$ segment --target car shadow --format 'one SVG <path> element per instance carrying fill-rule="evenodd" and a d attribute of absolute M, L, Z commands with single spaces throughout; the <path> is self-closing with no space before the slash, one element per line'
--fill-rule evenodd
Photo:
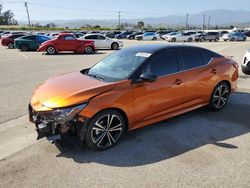
<path fill-rule="evenodd" d="M 61 152 L 57 157 L 63 157 L 72 159 L 78 163 L 89 163 L 93 162 L 111 166 L 128 167 L 144 165 L 150 164 L 169 159 L 208 144 L 212 144 L 217 147 L 221 147 L 227 149 L 236 149 L 240 146 L 232 145 L 223 140 L 225 140 L 239 136 L 250 132 L 250 118 L 249 114 L 250 104 L 250 94 L 246 93 L 236 93 L 231 95 L 230 101 L 224 109 L 218 112 L 213 112 L 203 108 L 170 119 L 138 130 L 133 131 L 125 135 L 118 145 L 107 151 L 99 152 L 90 150 L 76 141 L 68 142 L 67 145 L 56 144 Z"/>

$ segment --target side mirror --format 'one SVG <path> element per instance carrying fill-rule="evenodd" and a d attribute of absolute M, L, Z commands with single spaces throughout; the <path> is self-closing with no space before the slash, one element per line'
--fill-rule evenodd
<path fill-rule="evenodd" d="M 145 72 L 147 73 L 143 73 L 140 77 L 137 82 L 155 82 L 157 80 L 157 76 L 150 72 Z"/>

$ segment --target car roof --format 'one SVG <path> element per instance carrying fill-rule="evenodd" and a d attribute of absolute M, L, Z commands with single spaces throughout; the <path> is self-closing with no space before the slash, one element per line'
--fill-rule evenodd
<path fill-rule="evenodd" d="M 146 45 L 139 45 L 131 47 L 126 48 L 123 50 L 128 50 L 141 52 L 154 53 L 164 49 L 169 49 L 184 48 L 188 48 L 205 49 L 200 47 L 188 45 L 182 44 L 148 44 Z"/>

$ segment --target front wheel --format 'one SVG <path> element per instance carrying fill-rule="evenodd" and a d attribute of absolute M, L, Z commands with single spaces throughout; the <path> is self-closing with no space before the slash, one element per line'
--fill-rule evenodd
<path fill-rule="evenodd" d="M 172 38 L 171 42 L 176 42 L 176 38 Z"/>
<path fill-rule="evenodd" d="M 113 44 L 112 42 L 111 49 L 114 50 L 118 50 L 119 48 L 119 44 L 115 42 Z"/>
<path fill-rule="evenodd" d="M 46 50 L 49 55 L 53 55 L 56 54 L 56 49 L 52 46 L 51 46 L 46 49 L 48 50 Z"/>
<path fill-rule="evenodd" d="M 117 144 L 123 133 L 125 129 L 125 122 L 124 118 L 118 111 L 114 110 L 106 110 L 99 113 L 93 117 L 88 126 L 87 129 L 85 136 L 85 144 L 91 149 L 103 151 L 109 149 Z"/>
<path fill-rule="evenodd" d="M 227 83 L 223 82 L 222 82 L 217 85 L 212 93 L 209 104 L 208 108 L 214 111 L 217 111 L 223 109 L 227 103 L 229 98 L 230 92 L 230 87 Z"/>
<path fill-rule="evenodd" d="M 155 37 L 151 40 L 155 40 L 154 41 L 158 39 Z"/>
<path fill-rule="evenodd" d="M 188 38 L 188 42 L 192 42 L 192 38 Z"/>

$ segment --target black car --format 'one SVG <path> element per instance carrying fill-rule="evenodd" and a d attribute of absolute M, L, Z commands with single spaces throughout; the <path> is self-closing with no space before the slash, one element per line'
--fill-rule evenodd
<path fill-rule="evenodd" d="M 105 34 L 106 37 L 111 38 L 115 38 L 116 35 L 122 33 L 119 31 L 112 31 L 114 32 L 109 32 Z"/>
<path fill-rule="evenodd" d="M 203 33 L 199 35 L 198 34 L 195 38 L 196 42 L 200 42 L 198 41 L 202 42 L 207 41 L 211 42 L 213 41 L 218 42 L 219 40 L 220 35 L 219 32 L 206 32 L 208 33 Z"/>
<path fill-rule="evenodd" d="M 144 34 L 142 33 L 144 32 L 135 32 L 127 36 L 127 39 L 131 40 L 135 39 L 135 36 L 140 35 Z"/>

